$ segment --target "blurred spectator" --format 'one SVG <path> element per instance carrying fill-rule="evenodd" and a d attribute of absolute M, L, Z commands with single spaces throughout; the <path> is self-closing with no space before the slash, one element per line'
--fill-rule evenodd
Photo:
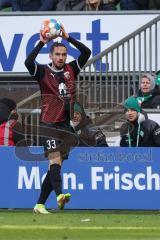
<path fill-rule="evenodd" d="M 159 147 L 160 145 L 160 126 L 155 122 L 149 119 L 145 119 L 144 115 L 141 112 L 141 108 L 136 98 L 132 97 L 129 97 L 124 103 L 126 122 L 121 126 L 120 133 L 121 138 L 120 142 L 120 146 L 125 147 Z"/>
<path fill-rule="evenodd" d="M 72 127 L 74 132 L 75 132 L 79 139 L 79 146 L 89 146 L 104 147 L 108 147 L 108 145 L 106 141 L 106 137 L 100 129 L 92 123 L 91 119 L 87 116 L 82 105 L 81 106 L 79 102 L 76 102 L 75 101 L 73 110 L 74 108 L 73 118 L 70 123 Z"/>
<path fill-rule="evenodd" d="M 55 10 L 55 8 L 58 2 L 58 0 L 42 0 L 44 1 L 40 0 L 11 0 L 12 4 L 12 10 L 15 11 L 51 11 Z"/>
<path fill-rule="evenodd" d="M 4 9 L 5 8 L 11 7 L 11 0 L 0 0 L 0 10 Z"/>
<path fill-rule="evenodd" d="M 153 0 L 154 4 L 156 9 L 160 9 L 160 0 Z"/>
<path fill-rule="evenodd" d="M 57 5 L 56 10 L 59 11 L 80 11 L 85 10 L 89 11 L 110 10 L 117 10 L 116 7 L 120 0 L 60 0 L 58 4 Z"/>
<path fill-rule="evenodd" d="M 160 70 L 156 72 L 155 84 L 159 86 L 160 86 Z"/>
<path fill-rule="evenodd" d="M 59 0 L 56 8 L 56 11 L 80 11 L 84 10 L 85 6 L 85 0 Z"/>
<path fill-rule="evenodd" d="M 155 0 L 150 0 L 149 3 L 149 9 L 151 10 L 155 10 L 156 8 L 155 4 Z"/>
<path fill-rule="evenodd" d="M 152 10 L 153 8 L 153 10 L 158 9 L 160 9 L 160 0 L 150 0 L 149 8 Z"/>
<path fill-rule="evenodd" d="M 119 0 L 86 0 L 86 10 L 90 11 L 107 10 L 117 10 L 116 5 L 121 1 Z"/>
<path fill-rule="evenodd" d="M 121 10 L 148 10 L 149 8 L 149 0 L 120 0 L 120 6 Z"/>
<path fill-rule="evenodd" d="M 160 89 L 158 83 L 158 79 L 159 74 L 158 73 L 157 77 L 155 81 L 155 77 L 149 74 L 143 74 L 141 80 L 140 84 L 140 88 L 137 95 L 138 102 L 140 103 L 142 108 L 160 108 Z"/>
<path fill-rule="evenodd" d="M 17 144 L 22 143 L 22 141 L 24 138 L 23 130 L 21 124 L 17 121 L 18 117 L 17 108 L 16 109 L 16 104 L 12 99 L 6 98 L 1 98 L 0 101 L 0 146 L 14 146 Z M 24 140 L 23 143 L 24 145 Z"/>

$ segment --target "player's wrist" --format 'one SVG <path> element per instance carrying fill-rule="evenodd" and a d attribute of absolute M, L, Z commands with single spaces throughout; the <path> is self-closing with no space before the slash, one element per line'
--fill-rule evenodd
<path fill-rule="evenodd" d="M 67 40 L 69 42 L 73 40 L 71 39 L 73 39 L 70 35 Z"/>
<path fill-rule="evenodd" d="M 63 39 L 68 40 L 69 38 L 69 34 L 66 34 L 62 36 Z"/>
<path fill-rule="evenodd" d="M 42 40 L 40 40 L 39 43 L 40 45 L 44 46 L 46 42 L 45 42 Z"/>
<path fill-rule="evenodd" d="M 66 40 L 70 39 L 69 38 L 69 34 L 66 34 Z"/>

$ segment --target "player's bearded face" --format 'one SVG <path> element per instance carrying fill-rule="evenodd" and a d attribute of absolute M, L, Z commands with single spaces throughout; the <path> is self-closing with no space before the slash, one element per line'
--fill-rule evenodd
<path fill-rule="evenodd" d="M 59 46 L 61 47 L 55 47 L 55 48 L 52 54 L 50 54 L 50 59 L 51 59 L 53 64 L 57 69 L 61 69 L 63 68 L 66 61 L 67 55 L 67 51 L 65 47 Z"/>

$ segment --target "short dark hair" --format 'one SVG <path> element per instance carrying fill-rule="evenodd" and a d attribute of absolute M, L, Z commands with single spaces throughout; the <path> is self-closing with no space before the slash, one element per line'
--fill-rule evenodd
<path fill-rule="evenodd" d="M 16 107 L 17 106 L 15 101 L 9 98 L 0 98 L 0 103 L 2 103 L 6 105 L 8 107 L 9 107 L 10 112 L 11 111 L 15 109 Z"/>
<path fill-rule="evenodd" d="M 52 46 L 51 44 L 50 51 L 51 55 L 52 54 L 55 48 L 58 47 L 65 47 L 67 50 L 67 48 L 64 44 L 59 42 L 55 42 Z"/>

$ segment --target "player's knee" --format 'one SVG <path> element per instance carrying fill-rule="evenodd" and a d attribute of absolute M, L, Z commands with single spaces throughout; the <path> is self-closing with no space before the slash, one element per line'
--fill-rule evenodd
<path fill-rule="evenodd" d="M 48 157 L 49 159 L 50 165 L 56 164 L 61 165 L 62 163 L 62 158 L 60 152 L 51 152 L 53 153 L 49 153 Z"/>

